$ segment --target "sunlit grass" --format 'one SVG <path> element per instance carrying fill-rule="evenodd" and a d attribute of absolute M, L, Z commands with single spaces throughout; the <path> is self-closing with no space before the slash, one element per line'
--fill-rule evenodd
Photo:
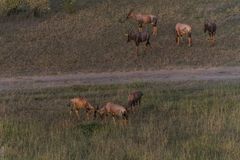
<path fill-rule="evenodd" d="M 10 93 L 1 95 L 1 105 L 5 106 L 6 110 L 1 110 L 1 144 L 5 149 L 5 158 L 8 159 L 117 159 L 154 159 L 194 159 L 207 160 L 218 159 L 231 160 L 236 159 L 240 156 L 239 147 L 240 107 L 239 103 L 240 91 L 240 87 L 238 83 L 223 83 L 193 82 L 184 83 L 162 83 L 158 84 L 138 83 L 127 85 L 82 86 L 69 88 L 49 89 L 45 90 Z M 144 99 L 138 113 L 129 115 L 129 124 L 125 127 L 121 125 L 114 126 L 110 117 L 108 123 L 103 123 L 98 120 L 85 121 L 83 112 L 81 121 L 69 117 L 69 111 L 67 106 L 68 100 L 72 97 L 81 95 L 87 97 L 93 105 L 101 104 L 108 101 L 112 101 L 124 105 L 126 104 L 127 94 L 133 89 L 141 89 L 144 93 Z"/>

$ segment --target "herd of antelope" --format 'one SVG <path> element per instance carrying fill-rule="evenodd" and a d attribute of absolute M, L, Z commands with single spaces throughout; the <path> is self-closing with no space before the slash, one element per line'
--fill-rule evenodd
<path fill-rule="evenodd" d="M 124 124 L 127 124 L 129 112 L 135 113 L 136 109 L 139 108 L 143 94 L 141 91 L 136 91 L 128 94 L 128 102 L 127 107 L 117 104 L 110 102 L 108 102 L 100 107 L 99 106 L 95 107 L 92 106 L 87 99 L 83 97 L 79 97 L 71 99 L 69 104 L 70 108 L 70 116 L 74 112 L 77 118 L 80 119 L 79 114 L 80 110 L 85 110 L 86 114 L 86 118 L 88 121 L 91 114 L 95 120 L 98 114 L 101 119 L 106 121 L 106 116 L 111 115 L 114 123 L 116 123 L 115 116 L 123 120 L 124 120 Z M 127 42 L 134 41 L 137 48 L 136 52 L 138 53 L 138 47 L 141 42 L 146 42 L 146 47 L 151 46 L 150 42 L 150 38 L 151 34 L 147 31 L 143 29 L 143 25 L 150 24 L 152 25 L 152 33 L 155 37 L 157 34 L 157 24 L 158 20 L 157 16 L 153 15 L 146 15 L 138 13 L 138 14 L 133 13 L 133 10 L 129 10 L 131 11 L 127 15 L 126 20 L 133 19 L 137 21 L 138 25 L 138 31 L 131 31 L 127 34 L 124 34 L 128 37 Z M 181 44 L 180 43 L 180 38 L 184 36 L 188 36 L 188 45 L 192 47 L 192 28 L 189 24 L 177 23 L 175 27 L 176 41 L 177 45 Z M 205 21 L 204 26 L 204 34 L 208 31 L 209 37 L 209 41 L 210 39 L 213 46 L 215 43 L 215 36 L 217 27 L 215 22 Z"/>
<path fill-rule="evenodd" d="M 132 31 L 127 34 L 125 34 L 128 38 L 127 42 L 129 42 L 131 40 L 135 41 L 136 47 L 136 53 L 138 53 L 138 47 L 140 43 L 145 42 L 146 42 L 146 47 L 149 46 L 151 47 L 150 41 L 150 33 L 146 32 L 148 31 L 143 31 L 143 25 L 146 24 L 151 24 L 152 26 L 152 34 L 156 36 L 157 34 L 157 24 L 158 20 L 157 16 L 149 14 L 147 15 L 139 13 L 134 14 L 133 9 L 131 9 L 129 13 L 127 15 L 126 20 L 131 19 L 135 20 L 138 24 L 138 31 L 132 32 L 134 31 Z M 182 23 L 177 23 L 175 27 L 176 41 L 177 45 L 181 44 L 180 43 L 180 38 L 184 37 L 182 36 L 187 36 L 188 38 L 188 43 L 189 47 L 192 46 L 192 29 L 191 25 L 186 24 Z M 215 42 L 215 36 L 217 28 L 217 26 L 215 22 L 211 22 L 207 20 L 204 23 L 204 32 L 205 34 L 208 30 L 209 36 L 209 40 L 211 41 L 211 45 L 214 46 Z"/>
<path fill-rule="evenodd" d="M 125 107 L 121 105 L 110 102 L 108 102 L 100 107 L 99 106 L 95 107 L 93 107 L 87 99 L 83 97 L 78 97 L 71 99 L 69 104 L 70 110 L 70 116 L 71 116 L 73 112 L 74 112 L 78 120 L 80 119 L 80 115 L 79 114 L 80 110 L 85 110 L 86 116 L 86 120 L 90 120 L 90 117 L 88 116 L 92 115 L 94 120 L 95 119 L 96 119 L 99 114 L 100 119 L 106 121 L 106 119 L 110 114 L 112 116 L 114 124 L 116 124 L 116 122 L 115 118 L 117 118 L 123 120 L 124 124 L 126 125 L 128 121 L 128 116 L 130 112 L 135 113 L 136 109 L 140 107 L 141 101 L 143 94 L 141 91 L 134 91 L 128 95 L 128 103 L 126 107 Z"/>

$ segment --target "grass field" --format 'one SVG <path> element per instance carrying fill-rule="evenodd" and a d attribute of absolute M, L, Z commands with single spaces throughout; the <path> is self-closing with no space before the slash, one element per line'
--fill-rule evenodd
<path fill-rule="evenodd" d="M 75 159 L 94 160 L 104 159 L 131 160 L 154 160 L 159 159 L 170 160 L 174 159 L 183 160 L 235 160 L 239 159 L 240 153 L 239 149 L 240 145 L 240 107 L 239 103 L 240 91 L 240 86 L 238 82 L 229 83 L 225 82 L 211 83 L 213 82 L 192 82 L 170 83 L 143 83 L 138 82 L 128 85 L 81 86 L 66 88 L 20 91 L 5 93 L 1 93 L 0 102 L 0 147 L 4 154 L 5 160 L 29 160 L 39 159 L 46 160 L 71 160 Z M 138 113 L 129 115 L 130 118 L 128 126 L 124 127 L 120 125 L 114 126 L 110 118 L 108 123 L 100 123 L 98 120 L 94 121 L 86 121 L 82 118 L 78 121 L 69 118 L 69 114 L 67 105 L 69 98 L 81 95 L 87 97 L 94 106 L 109 101 L 125 105 L 128 92 L 137 89 L 142 90 L 144 94 L 143 102 Z"/>
<path fill-rule="evenodd" d="M 51 13 L 39 18 L 19 16 L 1 17 L 0 24 L 0 75 L 5 76 L 49 74 L 57 74 L 73 72 L 91 72 L 114 71 L 145 70 L 151 69 L 191 67 L 238 65 L 240 60 L 239 54 L 240 50 L 239 45 L 239 41 L 240 27 L 239 23 L 240 5 L 239 0 L 197 0 L 193 1 L 187 0 L 171 0 L 167 1 L 163 0 L 105 0 L 88 0 L 84 1 L 76 1 L 76 13 L 72 14 L 68 14 L 62 11 Z M 136 29 L 136 23 L 133 21 L 128 21 L 124 23 L 119 23 L 119 19 L 125 18 L 126 14 L 131 8 L 135 8 L 135 12 L 150 13 L 157 15 L 159 18 L 159 32 L 158 36 L 151 39 L 153 49 L 145 52 L 141 47 L 139 57 L 135 58 L 135 47 L 133 43 L 127 44 L 124 34 L 131 29 Z M 178 48 L 175 44 L 174 26 L 178 22 L 182 22 L 191 24 L 193 28 L 193 47 L 189 48 L 183 44 Z M 207 36 L 203 32 L 203 23 L 205 18 L 216 20 L 218 25 L 217 38 L 217 43 L 215 47 L 210 47 L 206 40 Z M 51 1 L 52 10 L 56 9 L 59 1 Z M 146 28 L 150 31 L 151 27 Z"/>

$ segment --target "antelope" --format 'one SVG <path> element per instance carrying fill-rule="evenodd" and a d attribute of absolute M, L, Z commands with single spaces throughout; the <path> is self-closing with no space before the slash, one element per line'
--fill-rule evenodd
<path fill-rule="evenodd" d="M 76 112 L 75 113 L 79 121 L 80 116 L 79 118 L 79 113 L 81 109 L 85 109 L 86 113 L 86 119 L 89 120 L 89 115 L 90 113 L 94 113 L 95 109 L 88 101 L 86 98 L 82 97 L 78 97 L 76 98 L 72 98 L 70 101 L 70 102 L 69 106 L 71 107 L 70 112 L 70 117 L 72 114 L 72 112 Z"/>
<path fill-rule="evenodd" d="M 112 103 L 113 102 L 108 102 L 108 103 L 99 109 L 99 106 L 95 111 L 94 117 L 96 117 L 97 112 L 100 115 L 101 119 L 105 119 L 109 114 L 111 114 L 113 119 L 114 124 L 116 124 L 115 116 L 116 117 L 118 117 L 123 119 L 124 120 L 124 124 L 127 124 L 128 116 L 126 108 L 120 105 Z"/>
<path fill-rule="evenodd" d="M 141 91 L 137 91 L 130 93 L 128 96 L 128 108 L 129 106 L 134 113 L 134 107 L 137 105 L 139 107 L 141 103 L 141 101 L 143 94 Z"/>
<path fill-rule="evenodd" d="M 185 36 L 183 35 L 187 35 L 188 37 L 188 43 L 189 47 L 192 46 L 192 37 L 191 35 L 192 29 L 190 25 L 179 23 L 177 23 L 175 27 L 176 35 L 176 42 L 178 46 L 180 42 L 180 37 Z"/>
<path fill-rule="evenodd" d="M 152 35 L 157 35 L 157 24 L 158 18 L 154 15 L 148 14 L 150 15 L 145 15 L 140 13 L 134 14 L 133 11 L 135 10 L 131 9 L 129 13 L 127 15 L 126 20 L 131 19 L 129 18 L 136 20 L 138 23 L 140 33 L 142 30 L 143 24 L 152 24 L 153 29 L 152 33 L 154 34 Z"/>
<path fill-rule="evenodd" d="M 205 21 L 204 26 L 204 32 L 205 34 L 208 30 L 209 37 L 208 40 L 210 40 L 213 46 L 215 43 L 215 36 L 217 28 L 217 27 L 216 23 L 207 21 Z"/>
<path fill-rule="evenodd" d="M 145 42 L 147 43 L 145 45 L 146 47 L 149 46 L 151 47 L 150 40 L 150 35 L 147 31 L 139 32 L 139 31 L 137 32 L 131 31 L 127 34 L 124 35 L 128 37 L 127 42 L 130 42 L 132 40 L 135 42 L 136 46 L 136 54 L 138 54 L 138 47 L 140 43 Z"/>

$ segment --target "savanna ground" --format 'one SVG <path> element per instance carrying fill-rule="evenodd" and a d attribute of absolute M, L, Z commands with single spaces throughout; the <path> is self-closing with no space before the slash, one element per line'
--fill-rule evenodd
<path fill-rule="evenodd" d="M 167 1 L 163 0 L 123 0 L 119 1 L 115 0 L 96 0 L 74 1 L 74 3 L 59 5 L 60 1 L 50 1 L 50 11 L 43 15 L 37 18 L 32 16 L 28 17 L 22 15 L 2 16 L 0 22 L 0 75 L 4 76 L 56 74 L 78 72 L 96 72 L 144 70 L 156 70 L 164 68 L 185 68 L 192 67 L 196 68 L 204 66 L 220 66 L 239 65 L 240 57 L 239 39 L 240 29 L 239 21 L 240 5 L 239 0 L 196 0 L 192 1 L 188 0 L 171 0 Z M 135 55 L 135 46 L 133 43 L 127 44 L 124 34 L 132 29 L 138 29 L 135 21 L 127 21 L 123 24 L 118 21 L 124 18 L 131 8 L 135 8 L 135 12 L 150 13 L 157 15 L 159 19 L 158 27 L 159 31 L 157 37 L 152 37 L 152 50 L 143 51 L 142 47 L 138 59 Z M 175 44 L 175 36 L 174 27 L 177 22 L 184 22 L 192 25 L 193 29 L 193 47 L 190 48 L 183 44 L 179 48 Z M 215 47 L 210 47 L 209 43 L 206 41 L 207 35 L 203 33 L 203 23 L 205 19 L 210 19 L 215 20 L 218 25 L 217 38 L 217 43 Z M 34 6 L 36 1 L 45 4 L 46 0 L 34 1 L 29 5 Z M 64 0 L 70 3 L 71 0 Z M 62 5 L 63 10 L 59 9 Z M 73 14 L 66 13 L 66 11 L 70 12 Z M 150 31 L 151 27 L 146 28 Z"/>
<path fill-rule="evenodd" d="M 20 159 L 24 160 L 43 159 L 70 159 L 97 160 L 101 159 L 148 160 L 165 159 L 194 160 L 237 160 L 240 156 L 240 136 L 239 132 L 240 122 L 239 118 L 240 114 L 239 103 L 240 89 L 238 81 L 215 82 L 203 81 L 187 82 L 163 83 L 138 83 L 126 84 L 77 86 L 46 89 L 6 91 L 0 93 L 0 159 Z M 34 9 L 41 4 L 44 9 L 43 14 L 37 17 L 31 16 L 32 12 L 21 14 L 6 16 L 7 8 L 14 7 L 13 3 L 3 3 L 8 1 L 17 3 L 21 0 L 1 0 L 0 5 L 0 75 L 10 77 L 22 75 L 37 75 L 85 72 L 99 72 L 145 70 L 156 70 L 164 68 L 193 68 L 219 66 L 238 66 L 240 61 L 239 55 L 240 51 L 239 42 L 240 27 L 239 23 L 240 5 L 239 0 L 197 0 L 193 1 L 181 0 L 171 0 L 167 1 L 159 0 L 89 0 L 82 1 L 62 0 L 53 0 L 49 3 L 45 0 L 26 0 L 29 8 Z M 87 97 L 94 106 L 110 101 L 121 104 L 126 105 L 127 94 L 131 91 L 136 89 L 144 91 L 143 103 L 138 113 L 129 115 L 129 122 L 128 126 L 113 125 L 110 118 L 108 123 L 102 123 L 98 120 L 86 121 L 82 118 L 78 121 L 69 117 L 69 109 L 67 105 L 70 98 L 81 95 Z M 141 49 L 138 59 L 134 54 L 135 48 L 133 43 L 127 44 L 124 35 L 128 30 L 136 29 L 136 23 L 132 21 L 120 22 L 132 7 L 137 12 L 151 13 L 159 16 L 158 37 L 152 37 L 152 49 L 145 52 Z M 191 24 L 193 28 L 193 47 L 190 48 L 183 44 L 177 48 L 175 44 L 174 25 L 178 22 L 183 22 Z M 203 23 L 206 18 L 216 20 L 218 26 L 216 46 L 210 47 L 203 32 Z"/>
<path fill-rule="evenodd" d="M 5 155 L 5 159 L 17 159 L 28 160 L 39 159 L 65 159 L 63 160 L 72 159 L 97 160 L 101 159 L 144 160 L 168 159 L 191 160 L 235 160 L 239 159 L 240 136 L 240 108 L 239 103 L 240 87 L 238 82 L 220 82 L 216 83 L 204 81 L 200 82 L 189 82 L 167 83 L 134 83 L 126 85 L 109 85 L 87 86 L 79 86 L 63 88 L 9 92 L 1 94 L 0 102 L 1 106 L 0 131 L 1 139 L 0 143 Z M 121 125 L 113 125 L 111 117 L 107 123 L 102 123 L 98 120 L 86 121 L 82 113 L 80 121 L 69 118 L 69 109 L 67 105 L 70 98 L 81 95 L 87 97 L 94 106 L 110 101 L 124 105 L 126 104 L 127 94 L 131 91 L 136 89 L 144 91 L 144 97 L 139 112 L 129 115 L 129 124 L 125 127 Z"/>

